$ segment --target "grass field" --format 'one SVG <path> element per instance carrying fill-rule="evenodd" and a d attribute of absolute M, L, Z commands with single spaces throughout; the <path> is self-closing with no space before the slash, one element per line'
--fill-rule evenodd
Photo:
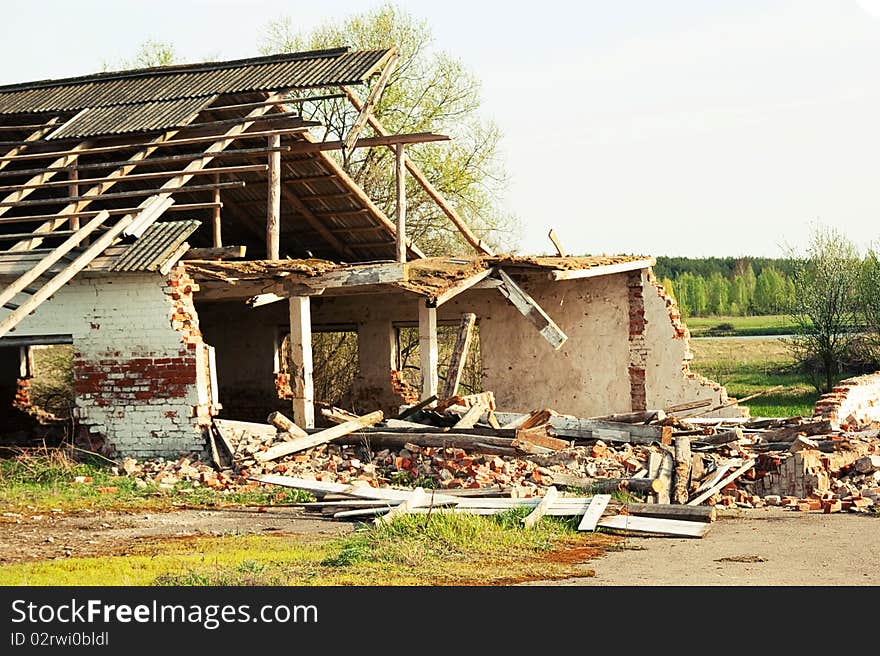
<path fill-rule="evenodd" d="M 726 386 L 729 396 L 741 398 L 783 384 L 785 389 L 745 402 L 754 417 L 781 417 L 810 415 L 818 394 L 804 375 L 794 371 L 794 362 L 782 339 L 769 337 L 744 339 L 730 338 L 708 338 L 691 340 L 691 349 L 694 354 L 691 369 Z"/>
<path fill-rule="evenodd" d="M 690 331 L 692 336 L 744 336 L 767 335 L 780 335 L 791 334 L 793 327 L 787 315 L 768 315 L 766 316 L 727 316 L 691 317 L 684 320 Z M 728 324 L 733 328 L 727 328 L 723 325 Z"/>

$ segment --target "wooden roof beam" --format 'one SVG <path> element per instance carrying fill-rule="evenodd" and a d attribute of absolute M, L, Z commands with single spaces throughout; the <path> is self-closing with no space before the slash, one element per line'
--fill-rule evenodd
<path fill-rule="evenodd" d="M 359 115 L 351 129 L 344 139 L 344 150 L 351 150 L 354 146 L 362 130 L 367 124 L 370 115 L 378 102 L 385 87 L 398 61 L 398 55 L 396 51 L 387 60 L 381 72 L 378 80 L 370 92 Z"/>
<path fill-rule="evenodd" d="M 112 215 L 122 215 L 131 213 L 137 211 L 137 207 L 126 207 L 122 208 L 108 208 L 104 210 L 91 210 L 67 213 L 65 216 L 70 217 L 86 217 L 95 216 L 100 213 L 105 211 Z M 46 214 L 42 215 L 30 215 L 18 217 L 8 217 L 0 218 L 0 225 L 31 222 L 44 221 L 55 219 L 58 214 Z M 176 204 L 166 209 L 166 212 L 195 211 L 195 210 L 212 209 L 219 205 L 212 202 L 205 202 L 203 203 Z M 224 203 L 220 202 L 219 207 L 223 207 Z"/>
<path fill-rule="evenodd" d="M 252 164 L 248 165 L 224 167 L 214 167 L 200 171 L 195 175 L 204 175 L 227 174 L 262 171 L 264 172 L 268 169 L 267 165 Z M 27 183 L 19 185 L 0 186 L 0 191 L 4 191 L 31 188 L 36 189 L 43 189 L 69 186 L 71 181 L 56 181 L 41 183 Z M 177 175 L 181 171 L 161 171 L 138 174 L 130 174 L 126 176 L 125 181 L 155 179 Z M 114 178 L 100 177 L 93 178 L 78 178 L 78 184 L 91 184 L 108 181 Z M 77 171 L 73 167 L 72 171 Z"/>
<path fill-rule="evenodd" d="M 446 200 L 435 186 L 430 182 L 422 171 L 409 157 L 405 155 L 405 165 L 407 169 L 446 215 L 468 242 L 477 252 L 487 255 L 494 255 L 494 251 L 479 238 L 473 232 L 464 220 Z M 390 134 L 376 117 L 371 114 L 368 117 L 368 122 L 375 132 L 382 136 L 389 136 Z M 343 89 L 353 106 L 359 111 L 363 109 L 364 104 L 352 89 L 344 86 Z"/>
<path fill-rule="evenodd" d="M 4 158 L 14 157 L 27 148 L 27 146 L 42 139 L 45 135 L 49 133 L 59 121 L 58 117 L 52 117 L 42 126 L 26 138 L 21 146 L 13 148 L 4 154 Z M 0 171 L 6 167 L 11 160 L 5 159 L 0 159 Z M 38 170 L 33 173 L 38 173 Z"/>

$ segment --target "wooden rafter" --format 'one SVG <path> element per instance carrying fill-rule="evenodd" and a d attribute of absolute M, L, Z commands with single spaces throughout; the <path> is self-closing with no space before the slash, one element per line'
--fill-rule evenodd
<path fill-rule="evenodd" d="M 360 133 L 367 124 L 369 118 L 374 108 L 378 102 L 385 87 L 396 65 L 398 59 L 398 55 L 396 49 L 388 59 L 383 68 L 378 80 L 370 92 L 359 115 L 344 141 L 344 146 L 346 150 L 351 150 L 358 139 Z"/>
<path fill-rule="evenodd" d="M 407 169 L 455 226 L 468 242 L 477 252 L 487 255 L 494 255 L 492 249 L 476 236 L 464 220 L 446 200 L 439 191 L 427 178 L 420 168 L 409 157 L 405 157 L 405 164 Z M 370 113 L 367 120 L 373 129 L 379 136 L 389 136 L 390 132 L 386 130 L 380 121 Z M 364 104 L 354 91 L 348 87 L 342 87 L 353 106 L 360 111 L 364 108 Z M 394 151 L 395 146 L 387 146 Z"/>
<path fill-rule="evenodd" d="M 3 155 L 4 158 L 9 158 L 18 155 L 21 151 L 26 149 L 33 142 L 37 142 L 52 130 L 59 120 L 57 117 L 53 117 L 42 126 L 26 138 L 20 146 L 13 148 Z M 10 159 L 0 159 L 0 172 L 7 166 Z"/>

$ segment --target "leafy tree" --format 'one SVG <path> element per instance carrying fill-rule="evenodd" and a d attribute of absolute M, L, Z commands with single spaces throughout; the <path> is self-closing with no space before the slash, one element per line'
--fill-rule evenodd
<path fill-rule="evenodd" d="M 180 63 L 176 49 L 172 43 L 149 39 L 141 43 L 133 57 L 129 59 L 124 59 L 112 64 L 105 61 L 103 66 L 105 71 L 112 70 L 122 70 L 151 67 L 164 66 Z"/>
<path fill-rule="evenodd" d="M 736 275 L 731 282 L 730 289 L 730 313 L 736 315 L 742 315 L 746 313 L 748 309 L 750 296 L 745 278 L 741 275 Z"/>
<path fill-rule="evenodd" d="M 792 279 L 794 291 L 790 306 L 790 316 L 798 334 L 790 343 L 794 354 L 813 377 L 813 384 L 819 392 L 830 391 L 834 384 L 834 379 L 846 357 L 854 336 L 854 330 L 859 318 L 859 290 L 862 277 L 861 263 L 855 245 L 836 229 L 815 226 L 805 255 L 795 261 Z"/>
<path fill-rule="evenodd" d="M 428 24 L 389 3 L 374 10 L 352 16 L 338 23 L 328 23 L 309 33 L 298 32 L 290 17 L 269 22 L 259 49 L 265 54 L 348 46 L 357 49 L 374 49 L 397 45 L 400 58 L 373 113 L 389 131 L 397 133 L 434 131 L 452 136 L 451 143 L 409 145 L 406 152 L 482 238 L 492 245 L 512 248 L 519 225 L 515 217 L 500 210 L 498 199 L 506 177 L 499 158 L 500 129 L 480 117 L 480 83 L 463 63 L 450 55 L 432 48 L 432 35 Z M 407 233 L 428 254 L 471 252 L 459 233 L 418 184 L 407 184 Z M 337 155 L 345 168 L 389 216 L 395 211 L 395 185 L 393 155 L 387 148 L 363 148 Z M 305 104 L 303 111 L 326 126 L 326 139 L 343 139 L 358 115 L 346 98 Z M 369 137 L 369 127 L 362 134 Z"/>
<path fill-rule="evenodd" d="M 716 272 L 710 276 L 707 284 L 708 304 L 708 310 L 711 314 L 722 315 L 726 313 L 729 303 L 729 294 L 730 284 L 720 273 Z"/>
<path fill-rule="evenodd" d="M 760 314 L 773 314 L 783 310 L 786 306 L 787 296 L 787 288 L 785 279 L 775 268 L 765 267 L 757 278 L 754 296 L 754 302 L 755 310 Z"/>
<path fill-rule="evenodd" d="M 702 276 L 694 276 L 690 282 L 691 306 L 692 312 L 694 316 L 703 316 L 707 313 L 709 305 L 708 287 L 705 280 Z"/>

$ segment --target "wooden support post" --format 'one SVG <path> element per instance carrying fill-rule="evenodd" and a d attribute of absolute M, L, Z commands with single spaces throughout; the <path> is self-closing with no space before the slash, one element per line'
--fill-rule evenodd
<path fill-rule="evenodd" d="M 456 342 L 447 373 L 442 395 L 444 399 L 454 396 L 460 381 L 467 358 L 473 330 L 476 320 L 476 315 L 473 313 L 464 313 L 462 317 Z"/>
<path fill-rule="evenodd" d="M 219 188 L 215 188 L 213 191 L 213 202 L 214 204 L 212 220 L 213 240 L 213 245 L 215 248 L 219 248 L 223 246 L 222 240 L 221 217 L 221 209 L 222 207 Z M 215 178 L 215 183 L 219 184 L 219 174 Z"/>
<path fill-rule="evenodd" d="M 75 197 L 79 196 L 78 169 L 74 168 L 71 168 L 68 174 L 69 184 L 68 192 L 70 197 Z M 71 216 L 69 223 L 70 229 L 75 231 L 80 229 L 80 217 L 76 216 Z M 75 157 L 72 163 L 76 163 Z"/>
<path fill-rule="evenodd" d="M 419 330 L 420 362 L 422 385 L 421 398 L 426 399 L 431 396 L 436 396 L 438 392 L 438 354 L 437 331 L 437 308 L 429 307 L 424 303 L 419 303 Z"/>
<path fill-rule="evenodd" d="M 290 331 L 290 366 L 289 371 L 293 396 L 293 419 L 296 424 L 304 428 L 314 427 L 314 402 L 310 299 L 306 296 L 290 296 L 289 301 Z"/>
<path fill-rule="evenodd" d="M 406 262 L 406 199 L 405 176 L 406 171 L 405 164 L 405 146 L 401 143 L 396 146 L 396 242 L 397 260 L 400 262 Z"/>
<path fill-rule="evenodd" d="M 266 237 L 267 259 L 274 260 L 280 259 L 280 218 L 281 196 L 281 160 L 280 151 L 275 150 L 269 154 L 268 190 Z M 280 146 L 280 135 L 274 134 L 268 137 L 268 148 L 277 150 Z"/>

